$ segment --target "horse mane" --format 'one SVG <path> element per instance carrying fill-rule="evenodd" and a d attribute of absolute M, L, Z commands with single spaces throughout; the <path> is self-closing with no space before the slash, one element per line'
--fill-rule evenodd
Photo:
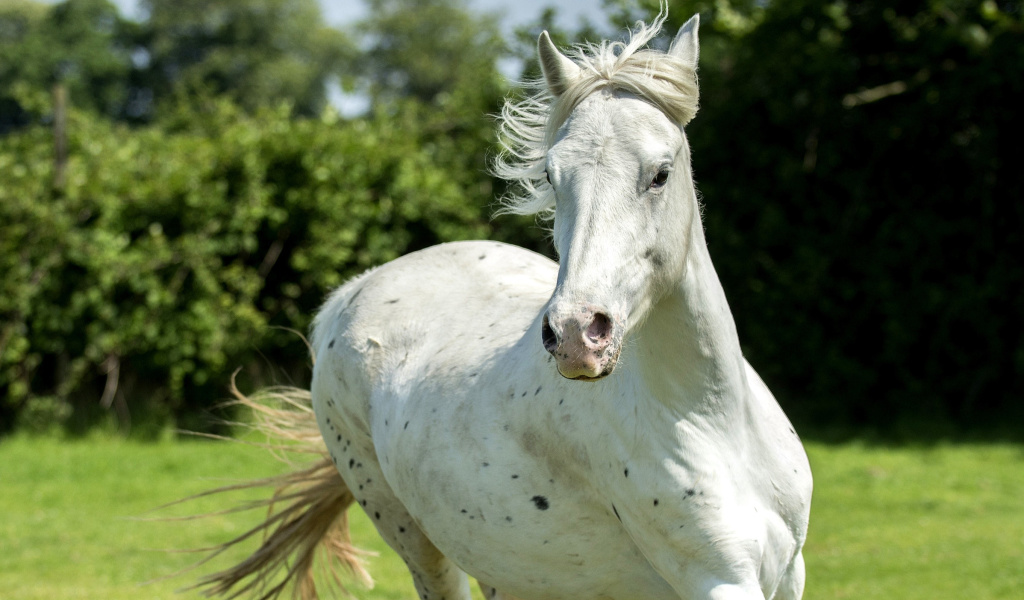
<path fill-rule="evenodd" d="M 521 99 L 507 99 L 497 120 L 501 149 L 492 167 L 494 174 L 513 183 L 512 191 L 501 198 L 498 214 L 538 215 L 545 220 L 554 216 L 555 194 L 546 177 L 545 157 L 559 129 L 583 100 L 599 90 L 610 90 L 630 93 L 654 105 L 681 127 L 695 117 L 698 107 L 698 86 L 695 68 L 672 54 L 643 48 L 649 41 L 658 35 L 667 16 L 663 10 L 650 25 L 638 20 L 627 41 L 578 44 L 566 54 L 581 68 L 581 73 L 560 96 L 551 95 L 543 78 L 526 83 L 529 95 Z"/>

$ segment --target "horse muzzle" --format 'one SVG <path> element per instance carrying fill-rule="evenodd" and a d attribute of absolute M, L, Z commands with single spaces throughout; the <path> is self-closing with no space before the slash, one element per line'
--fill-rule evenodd
<path fill-rule="evenodd" d="M 584 306 L 568 313 L 549 311 L 543 316 L 542 339 L 545 349 L 554 357 L 559 373 L 565 378 L 583 381 L 595 381 L 609 375 L 615 367 L 621 348 L 621 328 L 616 326 L 615 320 L 604 311 L 591 306 Z"/>

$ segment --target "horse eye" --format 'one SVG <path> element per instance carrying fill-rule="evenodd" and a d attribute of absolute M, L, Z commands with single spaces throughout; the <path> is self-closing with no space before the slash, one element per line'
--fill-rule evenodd
<path fill-rule="evenodd" d="M 669 174 L 669 170 L 660 170 L 657 174 L 651 183 L 651 188 L 661 188 L 666 184 Z"/>

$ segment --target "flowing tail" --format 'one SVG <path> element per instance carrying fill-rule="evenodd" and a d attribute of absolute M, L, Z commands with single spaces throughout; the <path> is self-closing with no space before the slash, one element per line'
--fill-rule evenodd
<path fill-rule="evenodd" d="M 235 512 L 259 508 L 266 509 L 267 515 L 264 521 L 236 538 L 212 548 L 201 564 L 258 534 L 263 539 L 260 547 L 246 559 L 234 566 L 202 578 L 194 587 L 205 588 L 206 595 L 232 598 L 251 594 L 262 600 L 276 598 L 292 584 L 294 595 L 305 600 L 319 598 L 313 574 L 320 568 L 329 574 L 331 583 L 345 591 L 339 577 L 341 569 L 347 571 L 366 586 L 373 586 L 362 557 L 369 554 L 351 545 L 346 511 L 355 500 L 328 456 L 311 407 L 311 396 L 308 390 L 279 387 L 262 391 L 251 398 L 243 394 L 232 384 L 233 403 L 250 408 L 257 418 L 253 428 L 267 436 L 268 443 L 258 445 L 268 447 L 293 468 L 282 475 L 223 487 L 199 494 L 203 496 L 242 489 L 270 488 L 274 490 L 269 498 L 241 505 L 225 512 Z M 287 456 L 297 452 L 318 457 L 312 463 L 296 464 Z"/>

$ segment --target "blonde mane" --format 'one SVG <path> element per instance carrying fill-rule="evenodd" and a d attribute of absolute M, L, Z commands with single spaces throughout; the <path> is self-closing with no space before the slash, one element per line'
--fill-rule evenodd
<path fill-rule="evenodd" d="M 650 25 L 640 22 L 630 31 L 628 41 L 580 45 L 569 51 L 568 55 L 581 69 L 581 73 L 560 96 L 553 96 L 542 78 L 527 85 L 534 92 L 521 100 L 507 99 L 498 121 L 499 135 L 502 148 L 493 165 L 494 174 L 514 183 L 513 192 L 502 198 L 498 214 L 537 214 L 546 219 L 553 218 L 555 195 L 545 175 L 545 158 L 557 132 L 578 105 L 594 92 L 607 89 L 633 94 L 658 108 L 672 121 L 683 127 L 695 116 L 698 108 L 698 87 L 695 69 L 685 61 L 671 54 L 643 48 L 661 29 L 667 15 L 662 11 Z"/>

